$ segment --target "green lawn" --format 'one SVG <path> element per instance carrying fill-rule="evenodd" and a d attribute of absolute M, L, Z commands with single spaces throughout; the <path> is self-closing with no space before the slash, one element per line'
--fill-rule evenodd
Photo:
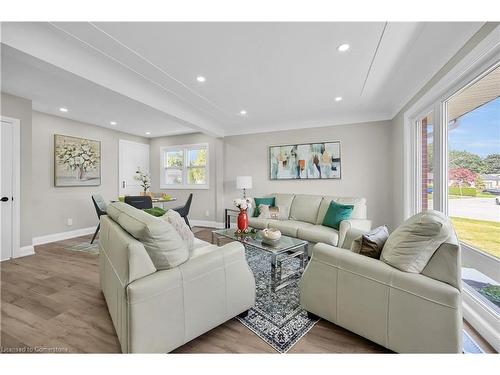
<path fill-rule="evenodd" d="M 463 218 L 453 217 L 451 218 L 459 238 L 459 240 L 468 244 L 489 254 L 500 258 L 500 222 L 487 221 Z"/>

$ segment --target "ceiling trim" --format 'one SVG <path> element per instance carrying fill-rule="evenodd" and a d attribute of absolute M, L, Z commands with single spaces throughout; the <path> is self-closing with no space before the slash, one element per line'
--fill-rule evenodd
<path fill-rule="evenodd" d="M 108 37 L 112 40 L 128 50 L 145 62 L 156 69 L 161 73 L 166 76 L 170 79 L 178 83 L 190 92 L 208 103 L 216 109 L 221 113 L 229 118 L 234 117 L 230 115 L 223 109 L 211 100 L 200 94 L 186 84 L 145 57 L 132 48 L 128 46 L 117 38 L 103 30 L 96 25 L 92 22 L 87 22 L 94 28 Z M 182 98 L 187 102 L 203 111 L 203 108 L 198 107 L 187 99 Z M 180 98 L 182 97 L 179 94 L 169 90 L 171 92 Z"/>
<path fill-rule="evenodd" d="M 225 137 L 231 136 L 278 132 L 281 131 L 304 129 L 324 128 L 325 127 L 345 125 L 353 125 L 353 126 L 367 123 L 385 121 L 391 121 L 393 117 L 388 113 L 380 113 L 382 114 L 354 115 L 350 115 L 335 119 L 329 118 L 302 121 L 293 123 L 288 122 L 264 124 L 259 127 L 252 126 L 247 128 L 237 129 L 227 131 Z"/>
<path fill-rule="evenodd" d="M 362 96 L 366 86 L 366 84 L 371 73 L 373 64 L 377 56 L 378 51 L 385 33 L 388 23 L 386 21 L 383 28 L 378 42 L 372 58 L 366 75 L 363 84 L 360 94 L 360 96 Z"/>

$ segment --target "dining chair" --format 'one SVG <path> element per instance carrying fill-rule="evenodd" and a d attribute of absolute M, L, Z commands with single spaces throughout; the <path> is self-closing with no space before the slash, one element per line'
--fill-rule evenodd
<path fill-rule="evenodd" d="M 149 196 L 125 196 L 124 202 L 138 209 L 145 209 L 152 208 L 153 206 L 152 202 L 152 198 Z"/>
<path fill-rule="evenodd" d="M 184 206 L 176 207 L 178 208 L 173 208 L 173 210 L 177 211 L 181 217 L 183 217 L 184 220 L 189 227 L 190 229 L 191 227 L 191 226 L 187 217 L 189 213 L 191 204 L 192 202 L 193 195 L 191 192 Z"/>
<path fill-rule="evenodd" d="M 99 220 L 102 215 L 106 215 L 107 207 L 106 203 L 101 195 L 97 194 L 96 195 L 92 195 L 92 200 Z M 100 221 L 95 232 L 91 241 L 92 245 L 100 229 Z"/>

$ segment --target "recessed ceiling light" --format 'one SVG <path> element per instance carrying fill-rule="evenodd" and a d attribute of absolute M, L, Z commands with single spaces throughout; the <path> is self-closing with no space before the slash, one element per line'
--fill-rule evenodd
<path fill-rule="evenodd" d="M 152 133 L 148 131 L 149 132 L 145 132 L 146 135 L 150 135 Z"/>
<path fill-rule="evenodd" d="M 245 110 L 241 110 L 240 113 L 241 116 L 243 116 L 247 115 L 247 111 Z"/>
<path fill-rule="evenodd" d="M 344 43 L 340 45 L 339 45 L 337 49 L 338 49 L 339 52 L 344 52 L 348 50 L 349 50 L 350 46 L 348 43 Z"/>
<path fill-rule="evenodd" d="M 334 100 L 337 102 L 339 102 L 343 100 L 344 99 L 340 96 L 336 96 Z"/>
<path fill-rule="evenodd" d="M 63 112 L 68 112 L 68 109 L 63 107 L 62 107 L 58 109 L 60 110 L 58 111 Z"/>
<path fill-rule="evenodd" d="M 117 125 L 117 122 L 113 121 L 111 121 L 110 124 L 114 126 L 115 125 Z"/>
<path fill-rule="evenodd" d="M 202 83 L 206 81 L 206 78 L 203 76 L 197 76 L 196 79 L 198 82 Z"/>

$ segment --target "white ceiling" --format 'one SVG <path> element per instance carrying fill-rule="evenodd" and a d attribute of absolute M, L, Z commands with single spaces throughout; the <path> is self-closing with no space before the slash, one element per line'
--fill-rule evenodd
<path fill-rule="evenodd" d="M 181 131 L 203 131 L 216 136 L 387 119 L 392 118 L 402 107 L 463 45 L 481 27 L 483 23 L 444 22 L 428 23 L 191 23 L 14 23 L 2 24 L 2 42 L 44 62 L 44 70 L 35 64 L 30 81 L 15 78 L 21 68 L 12 67 L 5 86 L 8 92 L 27 92 L 23 96 L 36 95 L 37 108 L 52 108 L 58 99 L 67 97 L 67 92 L 75 91 L 73 83 L 83 88 L 74 101 L 75 113 L 100 112 L 102 108 L 91 107 L 95 90 L 103 95 L 97 104 L 107 103 L 118 94 L 111 112 L 95 114 L 96 121 L 84 120 L 100 125 L 113 115 L 132 119 L 131 126 L 142 127 L 136 117 L 153 116 L 158 134 Z M 54 83 L 55 89 L 46 94 L 44 80 L 34 78 L 44 72 L 56 76 L 64 83 Z M 348 52 L 338 53 L 337 46 L 347 41 L 352 47 Z M 68 73 L 50 73 L 49 65 Z M 199 74 L 207 78 L 202 85 L 195 80 Z M 13 63 L 13 53 L 1 58 Z M 241 108 L 249 112 L 245 118 L 239 115 Z M 335 96 L 343 96 L 343 102 L 334 102 Z M 134 117 L 136 109 L 142 115 Z"/>
<path fill-rule="evenodd" d="M 144 137 L 154 137 L 194 132 L 191 128 L 182 125 L 163 112 L 157 110 L 61 69 L 4 45 L 2 45 L 1 84 L 1 90 L 17 96 L 30 98 L 34 110 L 113 129 Z M 67 113 L 59 112 L 60 106 L 69 109 Z M 116 121 L 117 125 L 111 125 L 111 121 Z"/>

